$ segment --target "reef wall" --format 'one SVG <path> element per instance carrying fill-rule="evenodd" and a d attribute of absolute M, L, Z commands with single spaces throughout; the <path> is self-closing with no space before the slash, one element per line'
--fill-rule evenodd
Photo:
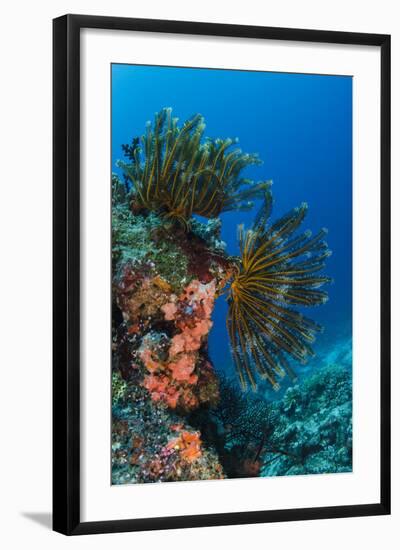
<path fill-rule="evenodd" d="M 190 231 L 167 222 L 153 213 L 143 216 L 138 211 L 134 213 L 123 203 L 113 207 L 113 374 L 112 483 L 122 483 L 223 478 L 224 474 L 214 449 L 204 444 L 200 432 L 192 427 L 188 420 L 188 414 L 199 408 L 215 407 L 219 398 L 219 383 L 207 351 L 207 338 L 212 325 L 211 315 L 216 297 L 231 275 L 231 267 L 219 238 L 220 222 L 213 221 L 203 224 L 194 221 Z"/>
<path fill-rule="evenodd" d="M 204 137 L 205 121 L 199 113 L 179 125 L 170 108 L 164 108 L 147 124 L 145 134 L 122 147 L 126 160 L 116 162 L 124 177 L 112 176 L 113 418 L 112 439 L 113 483 L 127 483 L 348 471 L 351 466 L 351 376 L 340 383 L 339 368 L 326 375 L 319 367 L 314 379 L 298 382 L 298 365 L 306 365 L 314 356 L 313 343 L 323 327 L 305 314 L 304 309 L 325 304 L 329 295 L 323 287 L 332 281 L 323 271 L 330 254 L 324 227 L 314 234 L 301 228 L 309 207 L 305 202 L 273 221 L 272 181 L 252 181 L 242 174 L 247 167 L 262 163 L 257 154 L 244 153 L 237 145 L 237 140 Z M 207 349 L 215 302 L 222 292 L 227 292 L 226 332 L 234 365 L 240 385 L 217 376 Z M 253 209 L 257 200 L 257 208 L 250 228 L 239 222 L 237 232 L 240 255 L 229 257 L 220 238 L 220 213 L 231 211 L 240 212 Z M 265 383 L 275 391 L 275 399 L 262 390 Z M 277 398 L 286 386 L 286 377 L 294 385 L 286 389 L 283 399 Z"/>

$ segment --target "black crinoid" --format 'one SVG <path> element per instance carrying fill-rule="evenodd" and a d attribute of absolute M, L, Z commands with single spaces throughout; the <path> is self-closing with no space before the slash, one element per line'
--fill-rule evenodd
<path fill-rule="evenodd" d="M 250 210 L 255 199 L 263 199 L 263 204 L 255 218 L 252 228 L 246 231 L 239 225 L 239 240 L 241 257 L 233 262 L 236 269 L 228 293 L 229 306 L 227 324 L 234 361 L 243 389 L 249 384 L 254 390 L 257 386 L 257 376 L 267 379 L 275 390 L 279 388 L 278 379 L 286 374 L 296 378 L 287 359 L 291 357 L 303 363 L 313 354 L 311 345 L 321 326 L 304 316 L 301 307 L 322 304 L 327 300 L 327 293 L 319 288 L 331 279 L 319 274 L 330 252 L 324 239 L 327 230 L 322 230 L 313 237 L 310 231 L 298 232 L 308 210 L 305 202 L 274 223 L 270 220 L 272 208 L 271 182 L 262 181 L 257 183 L 242 176 L 246 167 L 262 163 L 256 154 L 245 154 L 235 146 L 238 140 L 204 138 L 205 125 L 203 117 L 197 114 L 179 126 L 170 108 L 165 108 L 155 115 L 154 123 L 147 123 L 145 134 L 123 147 L 127 161 L 117 163 L 124 172 L 126 187 L 113 184 L 113 197 L 118 198 L 120 194 L 140 211 L 154 211 L 161 217 L 181 224 L 188 232 L 193 214 L 214 219 L 227 210 Z"/>
<path fill-rule="evenodd" d="M 325 303 L 328 294 L 319 288 L 331 279 L 319 274 L 330 252 L 325 240 L 326 230 L 322 229 L 313 237 L 310 231 L 297 232 L 306 215 L 308 205 L 304 203 L 273 223 L 270 222 L 272 203 L 271 189 L 267 189 L 262 207 L 255 218 L 252 228 L 246 231 L 240 225 L 238 231 L 241 256 L 229 293 L 229 308 L 227 322 L 233 356 L 242 387 L 246 388 L 248 381 L 254 390 L 257 385 L 256 373 L 270 382 L 274 389 L 279 389 L 278 379 L 287 373 L 290 377 L 296 378 L 285 356 L 291 356 L 304 364 L 313 353 L 311 344 L 321 327 L 297 310 L 295 306 L 312 306 Z"/>
<path fill-rule="evenodd" d="M 128 161 L 119 163 L 132 190 L 132 195 L 137 206 L 144 209 L 156 211 L 165 217 L 176 220 L 187 229 L 192 215 L 196 214 L 208 218 L 216 218 L 223 211 L 248 209 L 253 206 L 252 199 L 260 198 L 268 185 L 264 182 L 257 183 L 242 177 L 242 172 L 247 166 L 261 162 L 256 154 L 244 154 L 239 148 L 232 148 L 238 141 L 230 139 L 203 139 L 205 125 L 203 117 L 198 113 L 179 127 L 177 118 L 172 117 L 172 109 L 165 108 L 155 115 L 154 125 L 148 121 L 145 134 L 140 138 L 135 138 L 130 145 L 124 145 L 123 149 Z"/>

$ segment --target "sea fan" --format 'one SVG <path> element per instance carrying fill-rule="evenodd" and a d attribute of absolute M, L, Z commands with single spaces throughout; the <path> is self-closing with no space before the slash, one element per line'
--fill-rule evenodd
<path fill-rule="evenodd" d="M 154 124 L 147 123 L 146 133 L 140 138 L 135 138 L 130 145 L 124 145 L 123 149 L 129 162 L 118 162 L 119 167 L 123 169 L 126 178 L 131 184 L 135 201 L 138 207 L 156 211 L 168 218 L 176 219 L 187 228 L 191 216 L 195 214 L 209 218 L 218 217 L 221 212 L 234 209 L 243 210 L 254 206 L 250 199 L 261 198 L 267 186 L 265 182 L 256 183 L 240 176 L 247 166 L 261 162 L 256 154 L 245 154 L 238 148 L 230 149 L 238 141 L 230 139 L 206 139 L 202 142 L 205 126 L 203 117 L 198 113 L 188 120 L 180 127 L 170 108 L 164 108 L 160 113 L 156 113 Z"/>
<path fill-rule="evenodd" d="M 230 288 L 227 324 L 233 356 L 242 387 L 246 387 L 248 382 L 256 389 L 255 372 L 270 382 L 274 389 L 279 389 L 277 378 L 287 375 L 296 378 L 285 356 L 290 356 L 304 363 L 313 355 L 311 344 L 321 327 L 297 310 L 295 306 L 312 306 L 325 303 L 328 297 L 326 292 L 318 288 L 331 280 L 317 273 L 323 269 L 325 260 L 331 253 L 324 238 L 327 231 L 323 229 L 314 236 L 308 231 L 295 235 L 308 210 L 305 202 L 271 225 L 269 221 L 272 208 L 272 194 L 268 187 L 262 206 L 255 219 L 252 229 L 245 231 L 241 224 L 238 233 L 241 257 Z"/>

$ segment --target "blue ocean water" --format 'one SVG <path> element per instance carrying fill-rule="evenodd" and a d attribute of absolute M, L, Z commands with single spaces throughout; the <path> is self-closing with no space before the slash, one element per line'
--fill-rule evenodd
<path fill-rule="evenodd" d="M 256 180 L 273 180 L 274 211 L 272 217 L 277 217 L 306 201 L 310 207 L 303 226 L 315 232 L 323 226 L 329 230 L 327 240 L 333 253 L 327 262 L 326 273 L 335 280 L 329 287 L 329 301 L 324 305 L 307 311 L 307 315 L 325 326 L 314 347 L 322 363 L 333 362 L 344 356 L 351 361 L 352 291 L 352 77 L 342 76 L 310 75 L 228 70 L 201 69 L 124 65 L 112 65 L 112 169 L 116 172 L 115 162 L 123 156 L 121 145 L 142 134 L 147 120 L 152 120 L 156 112 L 169 105 L 182 122 L 195 113 L 202 113 L 206 122 L 206 135 L 212 137 L 237 137 L 243 152 L 258 153 L 264 164 L 247 170 L 246 175 Z M 214 325 L 209 338 L 210 354 L 217 369 L 233 372 L 225 323 L 227 305 L 223 297 L 218 300 L 213 317 Z M 230 254 L 237 254 L 236 228 L 239 222 L 249 227 L 257 208 L 249 212 L 230 212 L 222 215 L 222 237 Z"/>

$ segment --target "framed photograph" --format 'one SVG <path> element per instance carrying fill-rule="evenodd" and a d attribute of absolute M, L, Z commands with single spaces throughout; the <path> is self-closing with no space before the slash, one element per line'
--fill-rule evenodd
<path fill-rule="evenodd" d="M 67 535 L 390 514 L 390 36 L 384 35 L 74 15 L 54 19 L 54 529 Z"/>

